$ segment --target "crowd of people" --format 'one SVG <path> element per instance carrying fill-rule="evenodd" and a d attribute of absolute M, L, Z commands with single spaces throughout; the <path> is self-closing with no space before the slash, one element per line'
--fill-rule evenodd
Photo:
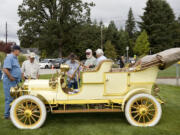
<path fill-rule="evenodd" d="M 38 79 L 39 77 L 39 65 L 37 61 L 35 59 L 35 53 L 30 53 L 27 60 L 23 62 L 22 67 L 20 65 L 17 58 L 21 51 L 20 47 L 16 45 L 15 45 L 10 49 L 12 49 L 10 54 L 7 54 L 7 55 L 4 61 L 3 70 L 3 86 L 5 97 L 5 110 L 4 117 L 5 119 L 9 119 L 10 104 L 13 100 L 13 97 L 11 97 L 10 92 L 10 88 L 13 87 L 17 86 L 18 83 L 23 80 L 30 79 Z M 93 51 L 91 49 L 87 49 L 85 53 L 86 53 L 86 58 L 87 58 L 84 64 L 82 64 L 77 60 L 77 56 L 73 53 L 70 54 L 68 59 L 65 64 L 69 65 L 70 69 L 67 73 L 67 80 L 68 88 L 78 89 L 80 80 L 79 78 L 80 74 L 80 71 L 83 69 L 93 68 L 99 65 L 102 61 L 107 59 L 104 55 L 103 50 L 101 49 L 97 49 L 96 52 L 96 59 L 93 55 Z"/>

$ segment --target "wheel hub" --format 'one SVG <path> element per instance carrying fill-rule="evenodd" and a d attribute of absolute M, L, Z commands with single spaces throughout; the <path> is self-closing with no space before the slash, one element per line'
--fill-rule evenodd
<path fill-rule="evenodd" d="M 31 117 L 32 113 L 33 112 L 29 109 L 26 109 L 24 113 L 25 116 L 27 117 Z"/>
<path fill-rule="evenodd" d="M 140 106 L 139 109 L 139 113 L 142 115 L 146 115 L 148 112 L 148 110 L 146 106 Z"/>

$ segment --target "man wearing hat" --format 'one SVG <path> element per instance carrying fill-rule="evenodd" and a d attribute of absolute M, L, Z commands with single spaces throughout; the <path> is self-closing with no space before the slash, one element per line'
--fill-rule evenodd
<path fill-rule="evenodd" d="M 39 77 L 39 64 L 36 62 L 35 57 L 35 53 L 32 52 L 31 54 L 30 52 L 29 59 L 23 62 L 22 67 L 22 75 L 24 80 L 27 79 L 38 79 Z"/>
<path fill-rule="evenodd" d="M 91 68 L 95 67 L 96 63 L 96 58 L 93 56 L 92 51 L 91 49 L 87 49 L 86 52 L 86 56 L 87 60 L 85 62 L 84 66 L 87 68 Z"/>
<path fill-rule="evenodd" d="M 20 47 L 16 45 L 15 44 L 12 48 L 12 53 L 7 55 L 4 61 L 3 70 L 4 74 L 3 81 L 3 86 L 5 97 L 5 110 L 4 117 L 5 119 L 9 119 L 9 116 L 10 104 L 13 100 L 13 99 L 10 95 L 10 88 L 15 86 L 20 82 L 22 74 L 21 75 L 21 71 L 19 63 L 17 57 L 20 53 Z"/>

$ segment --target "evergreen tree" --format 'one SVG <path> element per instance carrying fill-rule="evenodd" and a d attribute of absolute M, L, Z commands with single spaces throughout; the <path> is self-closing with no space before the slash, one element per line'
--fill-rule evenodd
<path fill-rule="evenodd" d="M 170 48 L 174 46 L 174 41 L 173 37 L 174 27 L 173 28 L 175 17 L 173 11 L 168 3 L 164 0 L 148 0 L 146 4 L 145 11 L 143 15 L 142 17 L 141 15 L 142 22 L 138 23 L 141 29 L 141 31 L 145 29 L 149 37 L 149 40 L 153 53 L 156 53 L 165 49 L 166 49 Z"/>
<path fill-rule="evenodd" d="M 107 28 L 103 31 L 106 31 L 104 32 L 105 38 L 105 42 L 109 40 L 111 41 L 114 46 L 116 46 L 118 44 L 119 40 L 119 35 L 118 30 L 114 22 L 115 21 L 111 21 Z"/>
<path fill-rule="evenodd" d="M 117 54 L 114 46 L 112 45 L 110 40 L 108 40 L 107 42 L 106 40 L 105 47 L 105 51 L 104 52 L 106 57 L 107 57 L 114 60 L 117 58 Z"/>
<path fill-rule="evenodd" d="M 125 30 L 121 29 L 119 31 L 119 37 L 118 44 L 116 46 L 116 50 L 118 57 L 121 56 L 125 55 L 126 53 L 126 46 L 129 46 L 129 38 L 128 34 Z"/>
<path fill-rule="evenodd" d="M 178 17 L 176 21 L 175 21 L 173 26 L 174 32 L 173 33 L 174 43 L 174 47 L 180 47 L 180 17 Z"/>
<path fill-rule="evenodd" d="M 129 11 L 128 16 L 128 20 L 127 18 L 125 28 L 126 32 L 128 32 L 129 37 L 132 39 L 134 34 L 136 30 L 136 25 L 133 13 L 132 8 L 130 8 Z"/>
<path fill-rule="evenodd" d="M 136 41 L 135 45 L 133 49 L 135 54 L 139 56 L 143 56 L 147 55 L 150 49 L 150 47 L 149 49 L 150 44 L 148 40 L 148 36 L 146 31 L 144 30 L 138 37 Z"/>

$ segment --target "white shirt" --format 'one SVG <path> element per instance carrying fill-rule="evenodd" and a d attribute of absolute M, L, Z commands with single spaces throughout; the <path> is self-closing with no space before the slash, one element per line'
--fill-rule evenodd
<path fill-rule="evenodd" d="M 39 65 L 35 60 L 32 64 L 30 61 L 31 60 L 27 60 L 23 62 L 22 67 L 22 72 L 23 72 L 25 77 L 30 78 L 28 77 L 35 79 L 37 79 L 37 75 L 39 74 Z"/>
<path fill-rule="evenodd" d="M 96 64 L 96 59 L 93 55 L 91 58 L 89 58 L 86 60 L 84 65 L 87 66 L 95 66 Z"/>
<path fill-rule="evenodd" d="M 106 57 L 102 55 L 101 57 L 100 55 L 100 57 L 96 59 L 96 66 L 98 66 L 101 62 L 102 61 L 108 59 Z"/>

